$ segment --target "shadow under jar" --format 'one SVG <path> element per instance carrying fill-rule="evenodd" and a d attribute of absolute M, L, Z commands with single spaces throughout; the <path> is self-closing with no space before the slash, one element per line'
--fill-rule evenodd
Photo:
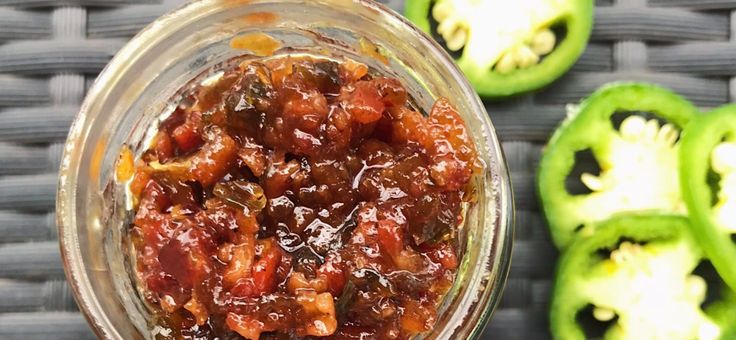
<path fill-rule="evenodd" d="M 129 146 L 137 159 L 146 150 L 147 143 L 162 114 L 171 110 L 172 102 L 183 85 L 217 71 L 217 67 L 236 57 L 259 52 L 231 48 L 233 37 L 262 32 L 277 40 L 282 47 L 273 51 L 276 56 L 300 53 L 337 59 L 348 58 L 365 64 L 378 74 L 399 79 L 419 111 L 429 112 L 438 98 L 448 98 L 463 119 L 477 149 L 483 168 L 472 180 L 476 191 L 475 200 L 465 211 L 464 222 L 457 236 L 461 258 L 454 283 L 439 306 L 439 313 L 433 330 L 419 337 L 433 339 L 457 339 L 478 337 L 500 297 L 509 265 L 513 225 L 513 204 L 507 170 L 494 130 L 481 102 L 449 58 L 437 45 L 393 12 L 369 1 L 260 1 L 206 0 L 192 3 L 162 17 L 145 29 L 120 51 L 91 88 L 70 132 L 62 163 L 57 201 L 57 219 L 65 269 L 80 307 L 99 337 L 115 339 L 152 338 L 154 333 L 150 309 L 139 294 L 128 238 L 133 212 L 126 183 L 115 181 L 116 164 L 122 150 Z"/>

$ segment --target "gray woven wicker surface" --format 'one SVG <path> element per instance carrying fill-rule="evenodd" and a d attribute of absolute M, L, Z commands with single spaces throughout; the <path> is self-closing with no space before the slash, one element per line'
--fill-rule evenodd
<path fill-rule="evenodd" d="M 57 169 L 64 139 L 88 85 L 120 46 L 140 28 L 183 0 L 0 0 L 0 339 L 83 339 L 94 337 L 75 304 L 61 267 L 53 212 Z M 504 103 L 488 103 L 488 110 L 503 142 L 516 192 L 517 226 L 512 269 L 503 300 L 485 334 L 488 339 L 549 339 L 546 311 L 556 252 L 550 243 L 534 192 L 534 171 L 544 142 L 565 114 L 564 104 L 577 101 L 602 84 L 616 80 L 645 80 L 669 86 L 705 108 L 735 100 L 736 87 L 736 0 L 603 0 L 598 2 L 592 43 L 573 71 L 545 90 Z M 388 2 L 395 9 L 401 9 L 401 0 Z"/>

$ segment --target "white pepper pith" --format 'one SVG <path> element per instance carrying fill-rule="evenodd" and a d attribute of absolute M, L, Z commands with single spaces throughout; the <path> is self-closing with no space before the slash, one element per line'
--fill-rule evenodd
<path fill-rule="evenodd" d="M 449 50 L 456 51 L 464 48 L 467 55 L 481 68 L 490 69 L 502 74 L 507 74 L 518 69 L 526 69 L 538 64 L 544 56 L 552 52 L 557 44 L 557 37 L 550 27 L 565 11 L 564 1 L 546 0 L 438 0 L 432 9 L 432 16 L 438 22 L 437 33 L 443 37 Z"/>

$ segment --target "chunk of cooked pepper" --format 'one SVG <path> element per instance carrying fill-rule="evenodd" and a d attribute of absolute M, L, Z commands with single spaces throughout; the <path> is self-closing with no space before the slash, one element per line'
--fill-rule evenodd
<path fill-rule="evenodd" d="M 693 232 L 705 252 L 723 279 L 732 289 L 736 290 L 736 246 L 730 237 L 736 233 L 736 106 L 731 105 L 720 108 L 693 121 L 683 133 L 680 152 L 680 176 L 682 189 L 692 223 Z"/>
<path fill-rule="evenodd" d="M 560 248 L 567 246 L 578 232 L 592 232 L 595 222 L 603 221 L 618 213 L 629 211 L 658 210 L 669 212 L 684 212 L 684 205 L 678 182 L 678 130 L 683 128 L 697 113 L 697 109 L 689 102 L 668 90 L 653 85 L 636 83 L 622 83 L 605 86 L 583 101 L 579 107 L 573 110 L 552 137 L 541 158 L 538 175 L 538 191 L 554 242 Z M 600 174 L 583 173 L 580 179 L 592 192 L 585 194 L 573 194 L 566 187 L 566 179 L 574 170 L 577 152 L 591 151 L 600 168 Z M 668 122 L 661 126 L 657 119 L 647 120 L 637 115 L 632 115 L 623 120 L 619 129 L 615 127 L 610 117 L 619 112 L 648 112 Z"/>
<path fill-rule="evenodd" d="M 445 43 L 447 49 L 454 52 L 462 51 L 457 63 L 480 94 L 487 97 L 502 97 L 537 89 L 550 83 L 569 69 L 583 52 L 592 29 L 593 13 L 593 1 L 588 0 L 414 0 L 408 0 L 405 7 L 405 15 L 427 33 L 432 33 L 431 17 L 437 22 L 436 31 Z"/>
<path fill-rule="evenodd" d="M 600 322 L 609 324 L 603 335 L 604 339 L 716 339 L 722 335 L 724 328 L 716 320 L 701 309 L 708 287 L 704 279 L 692 273 L 702 260 L 701 252 L 689 234 L 688 221 L 685 217 L 652 214 L 617 217 L 600 224 L 595 234 L 578 238 L 563 255 L 558 265 L 551 307 L 551 331 L 556 339 L 573 340 L 586 338 L 584 320 L 583 313 L 589 313 L 587 307 L 592 307 L 592 318 Z"/>

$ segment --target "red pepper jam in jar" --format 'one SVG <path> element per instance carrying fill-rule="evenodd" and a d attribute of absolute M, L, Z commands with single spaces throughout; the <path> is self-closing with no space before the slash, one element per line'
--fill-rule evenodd
<path fill-rule="evenodd" d="M 464 204 L 469 198 L 471 176 L 481 168 L 473 142 L 460 116 L 445 98 L 436 102 L 427 117 L 414 109 L 400 80 L 372 75 L 364 64 L 302 56 L 285 56 L 238 63 L 222 72 L 220 77 L 186 88 L 175 111 L 161 122 L 148 150 L 137 161 L 130 189 L 134 197 L 135 215 L 130 232 L 140 292 L 153 309 L 158 338 L 281 339 L 324 337 L 332 339 L 406 339 L 432 329 L 442 297 L 452 285 L 459 262 L 456 239 Z"/>

